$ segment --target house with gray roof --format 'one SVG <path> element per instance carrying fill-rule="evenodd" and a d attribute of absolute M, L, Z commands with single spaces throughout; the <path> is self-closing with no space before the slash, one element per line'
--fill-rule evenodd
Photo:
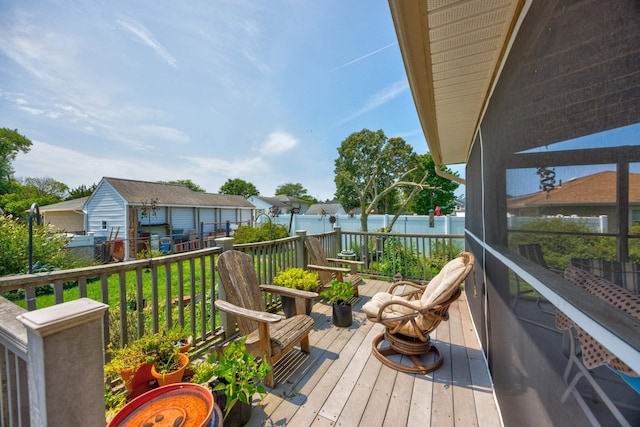
<path fill-rule="evenodd" d="M 86 202 L 86 230 L 96 236 L 113 240 L 117 237 L 126 241 L 123 259 L 133 259 L 139 251 L 146 248 L 146 241 L 155 249 L 180 251 L 185 248 L 184 242 L 199 241 L 191 249 L 204 246 L 206 238 L 226 233 L 228 228 L 234 229 L 241 224 L 249 224 L 254 205 L 241 196 L 206 193 L 193 191 L 186 186 L 171 184 L 104 177 Z"/>

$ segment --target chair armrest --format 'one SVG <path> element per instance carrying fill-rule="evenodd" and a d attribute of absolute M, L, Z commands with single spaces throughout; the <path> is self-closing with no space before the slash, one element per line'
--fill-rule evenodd
<path fill-rule="evenodd" d="M 301 290 L 272 285 L 260 285 L 261 290 L 271 293 L 292 297 L 299 297 L 309 299 L 317 298 L 318 296 L 317 292 L 312 292 Z"/>
<path fill-rule="evenodd" d="M 363 261 L 352 260 L 342 259 L 331 258 L 327 258 L 327 261 L 330 262 L 343 264 L 352 265 L 364 265 Z"/>
<path fill-rule="evenodd" d="M 400 300 L 392 300 L 382 304 L 379 308 L 377 316 L 376 321 L 385 325 L 385 321 L 389 321 L 394 322 L 402 320 L 408 320 L 416 317 L 420 313 L 420 309 L 413 305 L 408 302 Z M 393 305 L 400 305 L 408 308 L 415 311 L 403 315 L 392 317 L 382 317 L 384 310 Z"/>
<path fill-rule="evenodd" d="M 336 267 L 322 266 L 310 264 L 308 264 L 307 267 L 308 269 L 317 270 L 327 271 L 332 272 L 336 272 L 349 273 L 351 270 L 348 268 Z"/>
<path fill-rule="evenodd" d="M 283 317 L 279 315 L 267 312 L 264 312 L 247 309 L 240 307 L 223 300 L 216 300 L 215 303 L 216 308 L 229 313 L 263 323 L 275 323 L 283 319 Z"/>

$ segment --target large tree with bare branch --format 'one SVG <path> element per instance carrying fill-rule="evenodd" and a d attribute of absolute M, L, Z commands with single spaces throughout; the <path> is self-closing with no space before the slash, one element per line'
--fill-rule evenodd
<path fill-rule="evenodd" d="M 351 134 L 343 141 L 338 149 L 339 156 L 335 162 L 335 170 L 336 196 L 347 210 L 360 206 L 361 212 L 361 225 L 362 231 L 368 231 L 367 222 L 369 213 L 377 211 L 381 206 L 393 206 L 396 213 L 400 212 L 409 204 L 411 200 L 420 190 L 425 188 L 426 175 L 418 179 L 414 179 L 419 157 L 413 151 L 412 147 L 401 138 L 387 138 L 382 130 L 374 131 L 363 129 L 362 131 Z M 399 191 L 413 188 L 417 191 Z M 400 200 L 399 194 L 406 195 Z"/>

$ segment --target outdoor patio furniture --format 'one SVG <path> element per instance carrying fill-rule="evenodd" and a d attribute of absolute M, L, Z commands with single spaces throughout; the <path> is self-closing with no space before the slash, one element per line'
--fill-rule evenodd
<path fill-rule="evenodd" d="M 440 367 L 443 362 L 443 357 L 430 339 L 429 333 L 435 330 L 440 322 L 448 320 L 448 308 L 461 294 L 461 285 L 474 267 L 474 256 L 469 252 L 462 252 L 460 256 L 447 263 L 444 267 L 426 286 L 408 281 L 399 281 L 393 284 L 388 291 L 378 293 L 362 307 L 369 319 L 385 326 L 384 333 L 375 338 L 372 344 L 372 352 L 384 364 L 399 371 L 410 373 L 426 374 Z M 397 356 L 406 356 L 411 364 L 403 364 Z M 395 290 L 404 285 L 405 291 L 395 296 Z M 434 360 L 424 357 L 433 352 Z"/>
<path fill-rule="evenodd" d="M 607 366 L 639 394 L 640 392 L 640 377 L 623 362 L 575 323 L 559 309 L 556 314 L 556 325 L 558 329 L 567 331 L 570 345 L 567 364 L 564 373 L 564 380 L 569 385 L 561 397 L 561 402 L 565 402 L 571 392 L 587 417 L 595 425 L 599 425 L 597 420 L 576 387 L 582 377 L 589 382 L 592 391 L 596 393 L 621 425 L 630 426 L 616 405 L 598 383 L 590 371 L 600 366 Z M 583 270 L 571 264 L 565 271 L 565 278 L 570 282 L 632 316 L 640 319 L 640 295 L 607 280 Z M 573 378 L 569 381 L 574 366 L 578 369 Z M 577 332 L 577 343 L 573 330 Z M 619 266 L 621 263 L 613 263 Z"/>
<path fill-rule="evenodd" d="M 541 245 L 538 243 L 534 243 L 530 244 L 522 244 L 518 245 L 518 253 L 522 256 L 548 270 L 561 274 L 562 271 L 549 268 L 543 255 Z M 532 293 L 536 294 L 536 291 L 532 288 L 523 289 L 520 282 L 521 279 L 516 274 L 516 283 L 517 291 L 512 306 L 512 310 L 515 311 L 516 306 L 521 296 Z M 547 314 L 553 315 L 555 313 L 543 310 L 540 304 L 542 298 L 538 295 L 536 298 L 536 304 L 540 310 Z"/>
<path fill-rule="evenodd" d="M 358 296 L 357 286 L 364 283 L 364 279 L 357 273 L 357 265 L 364 265 L 364 262 L 352 260 L 331 258 L 327 258 L 324 252 L 322 245 L 318 239 L 313 237 L 307 237 L 305 240 L 305 247 L 309 254 L 312 263 L 307 265 L 307 268 L 318 272 L 321 288 L 328 289 L 331 285 L 331 283 L 334 278 L 339 281 L 351 281 L 356 290 L 356 296 Z M 350 268 L 332 266 L 329 264 L 342 265 L 348 265 Z"/>
<path fill-rule="evenodd" d="M 287 319 L 279 315 L 267 312 L 261 291 L 293 297 L 296 299 L 296 313 L 304 313 L 305 299 L 317 298 L 317 293 L 298 290 L 277 286 L 261 285 L 254 269 L 253 259 L 247 254 L 233 250 L 222 253 L 218 258 L 217 267 L 220 279 L 226 293 L 226 300 L 215 300 L 215 307 L 235 316 L 240 333 L 247 336 L 246 344 L 247 350 L 272 366 L 298 344 L 303 352 L 309 353 L 310 348 L 308 335 L 315 327 L 314 319 L 305 314 L 299 314 Z M 263 382 L 269 387 L 275 387 L 274 369 L 273 368 Z"/>

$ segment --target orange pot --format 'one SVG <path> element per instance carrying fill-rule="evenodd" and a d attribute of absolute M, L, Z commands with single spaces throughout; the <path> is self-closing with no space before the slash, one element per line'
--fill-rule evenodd
<path fill-rule="evenodd" d="M 123 371 L 120 371 L 119 373 L 125 386 L 129 392 L 131 392 L 136 389 L 140 386 L 148 383 L 154 379 L 151 373 L 152 364 L 144 363 L 135 369 L 135 373 L 133 368 L 129 368 Z"/>
<path fill-rule="evenodd" d="M 185 369 L 189 362 L 189 359 L 187 355 L 183 353 L 179 353 L 178 356 L 180 360 L 180 369 L 164 374 L 157 371 L 154 363 L 151 368 L 151 373 L 158 382 L 159 386 L 181 382 Z"/>

